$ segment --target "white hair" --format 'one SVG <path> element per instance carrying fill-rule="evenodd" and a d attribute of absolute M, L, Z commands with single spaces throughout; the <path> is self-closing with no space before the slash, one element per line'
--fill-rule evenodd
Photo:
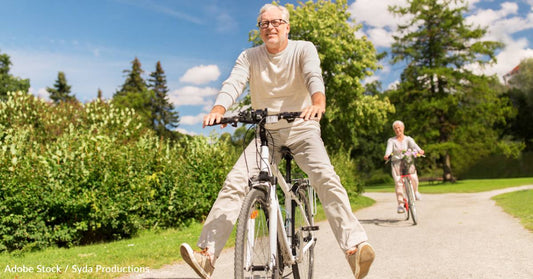
<path fill-rule="evenodd" d="M 405 126 L 403 122 L 399 120 L 397 120 L 393 122 L 392 126 L 393 130 L 394 128 L 397 124 L 405 128 Z"/>
<path fill-rule="evenodd" d="M 261 21 L 261 17 L 264 12 L 270 9 L 274 9 L 273 8 L 280 10 L 282 14 L 282 19 L 286 21 L 289 23 L 290 14 L 287 8 L 286 7 L 272 4 L 266 4 L 260 9 L 259 14 L 257 20 L 259 22 Z"/>

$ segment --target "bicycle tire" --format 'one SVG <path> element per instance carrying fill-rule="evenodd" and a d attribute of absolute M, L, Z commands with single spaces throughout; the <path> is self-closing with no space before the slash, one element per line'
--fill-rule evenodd
<path fill-rule="evenodd" d="M 292 222 L 291 220 L 292 227 L 291 229 L 293 233 L 293 253 L 296 253 L 301 245 L 306 245 L 310 240 L 311 242 L 313 236 L 310 230 L 305 231 L 301 228 L 308 226 L 304 219 L 310 220 L 309 221 L 310 226 L 314 226 L 314 222 L 308 197 L 304 189 L 299 189 L 297 193 L 298 198 L 303 204 L 304 212 L 296 208 L 296 202 L 292 201 Z M 305 255 L 301 256 L 301 261 L 292 265 L 293 275 L 294 279 L 310 279 L 313 277 L 314 255 L 314 244 L 306 251 Z M 306 216 L 301 216 L 303 214 Z"/>
<path fill-rule="evenodd" d="M 268 268 L 270 256 L 270 246 L 268 221 L 269 221 L 267 205 L 267 195 L 265 191 L 257 189 L 252 189 L 246 196 L 242 206 L 238 221 L 236 237 L 234 264 L 234 270 L 235 278 L 241 279 L 254 278 L 265 278 L 280 279 L 278 252 L 275 256 L 275 263 L 272 269 Z M 249 240 L 248 235 L 253 233 L 253 238 Z M 275 251 L 280 251 L 278 247 Z M 253 227 L 253 231 L 249 230 Z"/>
<path fill-rule="evenodd" d="M 407 198 L 409 207 L 409 211 L 414 225 L 418 224 L 417 214 L 415 204 L 414 189 L 413 191 L 412 185 L 409 179 L 406 178 L 405 183 L 405 189 L 407 194 Z"/>
<path fill-rule="evenodd" d="M 406 221 L 410 219 L 409 209 L 409 205 L 407 197 L 408 197 L 408 193 L 406 189 L 406 184 L 408 179 L 407 177 L 403 177 L 402 180 L 403 185 L 402 189 L 404 213 L 405 218 L 404 220 Z"/>

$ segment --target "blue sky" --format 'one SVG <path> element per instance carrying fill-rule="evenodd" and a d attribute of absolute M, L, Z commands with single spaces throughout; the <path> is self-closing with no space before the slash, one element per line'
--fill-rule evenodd
<path fill-rule="evenodd" d="M 0 19 L 0 52 L 11 56 L 11 75 L 30 79 L 32 93 L 43 98 L 48 98 L 45 88 L 53 86 L 59 71 L 65 72 L 68 82 L 72 87 L 72 93 L 81 101 L 90 101 L 96 97 L 98 89 L 102 89 L 104 97 L 109 99 L 125 80 L 123 70 L 130 69 L 132 60 L 136 57 L 140 60 L 146 75 L 155 70 L 156 61 L 160 61 L 167 77 L 170 98 L 181 116 L 180 131 L 192 134 L 209 134 L 213 131 L 222 132 L 219 128 L 201 128 L 201 119 L 210 108 L 223 80 L 227 78 L 235 60 L 240 52 L 251 45 L 248 41 L 248 34 L 255 26 L 258 11 L 262 5 L 272 1 L 244 0 L 87 0 L 82 1 L 54 0 L 5 0 L 1 2 Z M 467 22 L 489 28 L 486 39 L 503 41 L 506 46 L 498 54 L 498 63 L 477 71 L 501 76 L 509 71 L 524 58 L 533 56 L 533 0 L 471 0 Z M 404 3 L 404 0 L 348 0 L 353 19 L 364 26 L 357 36 L 368 36 L 378 50 L 387 50 L 392 42 L 392 35 L 401 19 L 391 16 L 387 11 L 387 5 Z M 401 65 L 391 66 L 386 59 L 382 64 L 384 68 L 367 80 L 380 79 L 386 88 L 396 82 L 402 69 Z M 292 3 L 297 1 L 281 1 L 281 4 Z"/>

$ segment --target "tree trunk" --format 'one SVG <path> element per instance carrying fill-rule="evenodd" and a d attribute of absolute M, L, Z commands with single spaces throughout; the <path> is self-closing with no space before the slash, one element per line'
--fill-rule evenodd
<path fill-rule="evenodd" d="M 443 182 L 450 182 L 454 183 L 456 180 L 452 173 L 451 165 L 451 161 L 450 156 L 448 152 L 446 152 L 446 153 L 442 159 L 443 161 Z"/>

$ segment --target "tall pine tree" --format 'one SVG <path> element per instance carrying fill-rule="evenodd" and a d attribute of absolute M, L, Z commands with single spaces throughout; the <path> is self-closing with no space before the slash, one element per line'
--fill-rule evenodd
<path fill-rule="evenodd" d="M 54 84 L 54 87 L 47 87 L 46 91 L 50 93 L 50 98 L 53 102 L 57 104 L 61 102 L 71 102 L 76 101 L 76 100 L 75 96 L 71 95 L 71 87 L 67 82 L 67 80 L 64 72 L 60 71 L 59 70 L 57 79 Z"/>
<path fill-rule="evenodd" d="M 126 70 L 122 71 L 126 74 L 126 80 L 119 90 L 114 94 L 112 102 L 119 107 L 124 107 L 133 108 L 144 120 L 145 125 L 148 127 L 152 127 L 151 122 L 151 106 L 152 92 L 148 89 L 145 81 L 142 76 L 143 72 L 141 63 L 136 56 L 132 62 L 132 66 L 131 70 Z"/>
<path fill-rule="evenodd" d="M 178 112 L 174 111 L 174 106 L 169 102 L 167 93 L 168 92 L 166 76 L 159 60 L 156 65 L 156 70 L 150 74 L 149 83 L 149 88 L 153 93 L 151 103 L 152 109 L 151 113 L 153 129 L 161 136 L 168 136 L 172 134 L 171 130 L 177 128 L 179 124 L 179 116 Z"/>
<path fill-rule="evenodd" d="M 401 75 L 401 82 L 396 90 L 390 93 L 390 98 L 396 108 L 398 118 L 402 119 L 406 125 L 406 131 L 416 137 L 418 142 L 431 156 L 435 156 L 443 172 L 444 181 L 456 180 L 451 168 L 464 169 L 481 157 L 495 151 L 495 147 L 504 147 L 507 143 L 498 140 L 498 132 L 494 128 L 498 123 L 503 122 L 511 110 L 506 100 L 491 86 L 497 78 L 476 74 L 468 68 L 472 65 L 482 65 L 495 62 L 495 51 L 503 45 L 498 42 L 481 40 L 486 33 L 486 29 L 467 25 L 463 15 L 467 10 L 466 4 L 460 0 L 407 0 L 407 7 L 393 6 L 388 9 L 395 14 L 409 18 L 406 24 L 398 26 L 399 35 L 394 37 L 395 41 L 392 46 L 393 63 L 403 62 L 407 65 Z"/>
<path fill-rule="evenodd" d="M 132 66 L 131 70 L 124 70 L 123 73 L 127 74 L 126 79 L 120 90 L 115 94 L 118 95 L 125 94 L 131 92 L 144 92 L 147 88 L 146 83 L 142 77 L 142 75 L 144 72 L 142 69 L 142 65 L 136 56 L 132 62 Z"/>

